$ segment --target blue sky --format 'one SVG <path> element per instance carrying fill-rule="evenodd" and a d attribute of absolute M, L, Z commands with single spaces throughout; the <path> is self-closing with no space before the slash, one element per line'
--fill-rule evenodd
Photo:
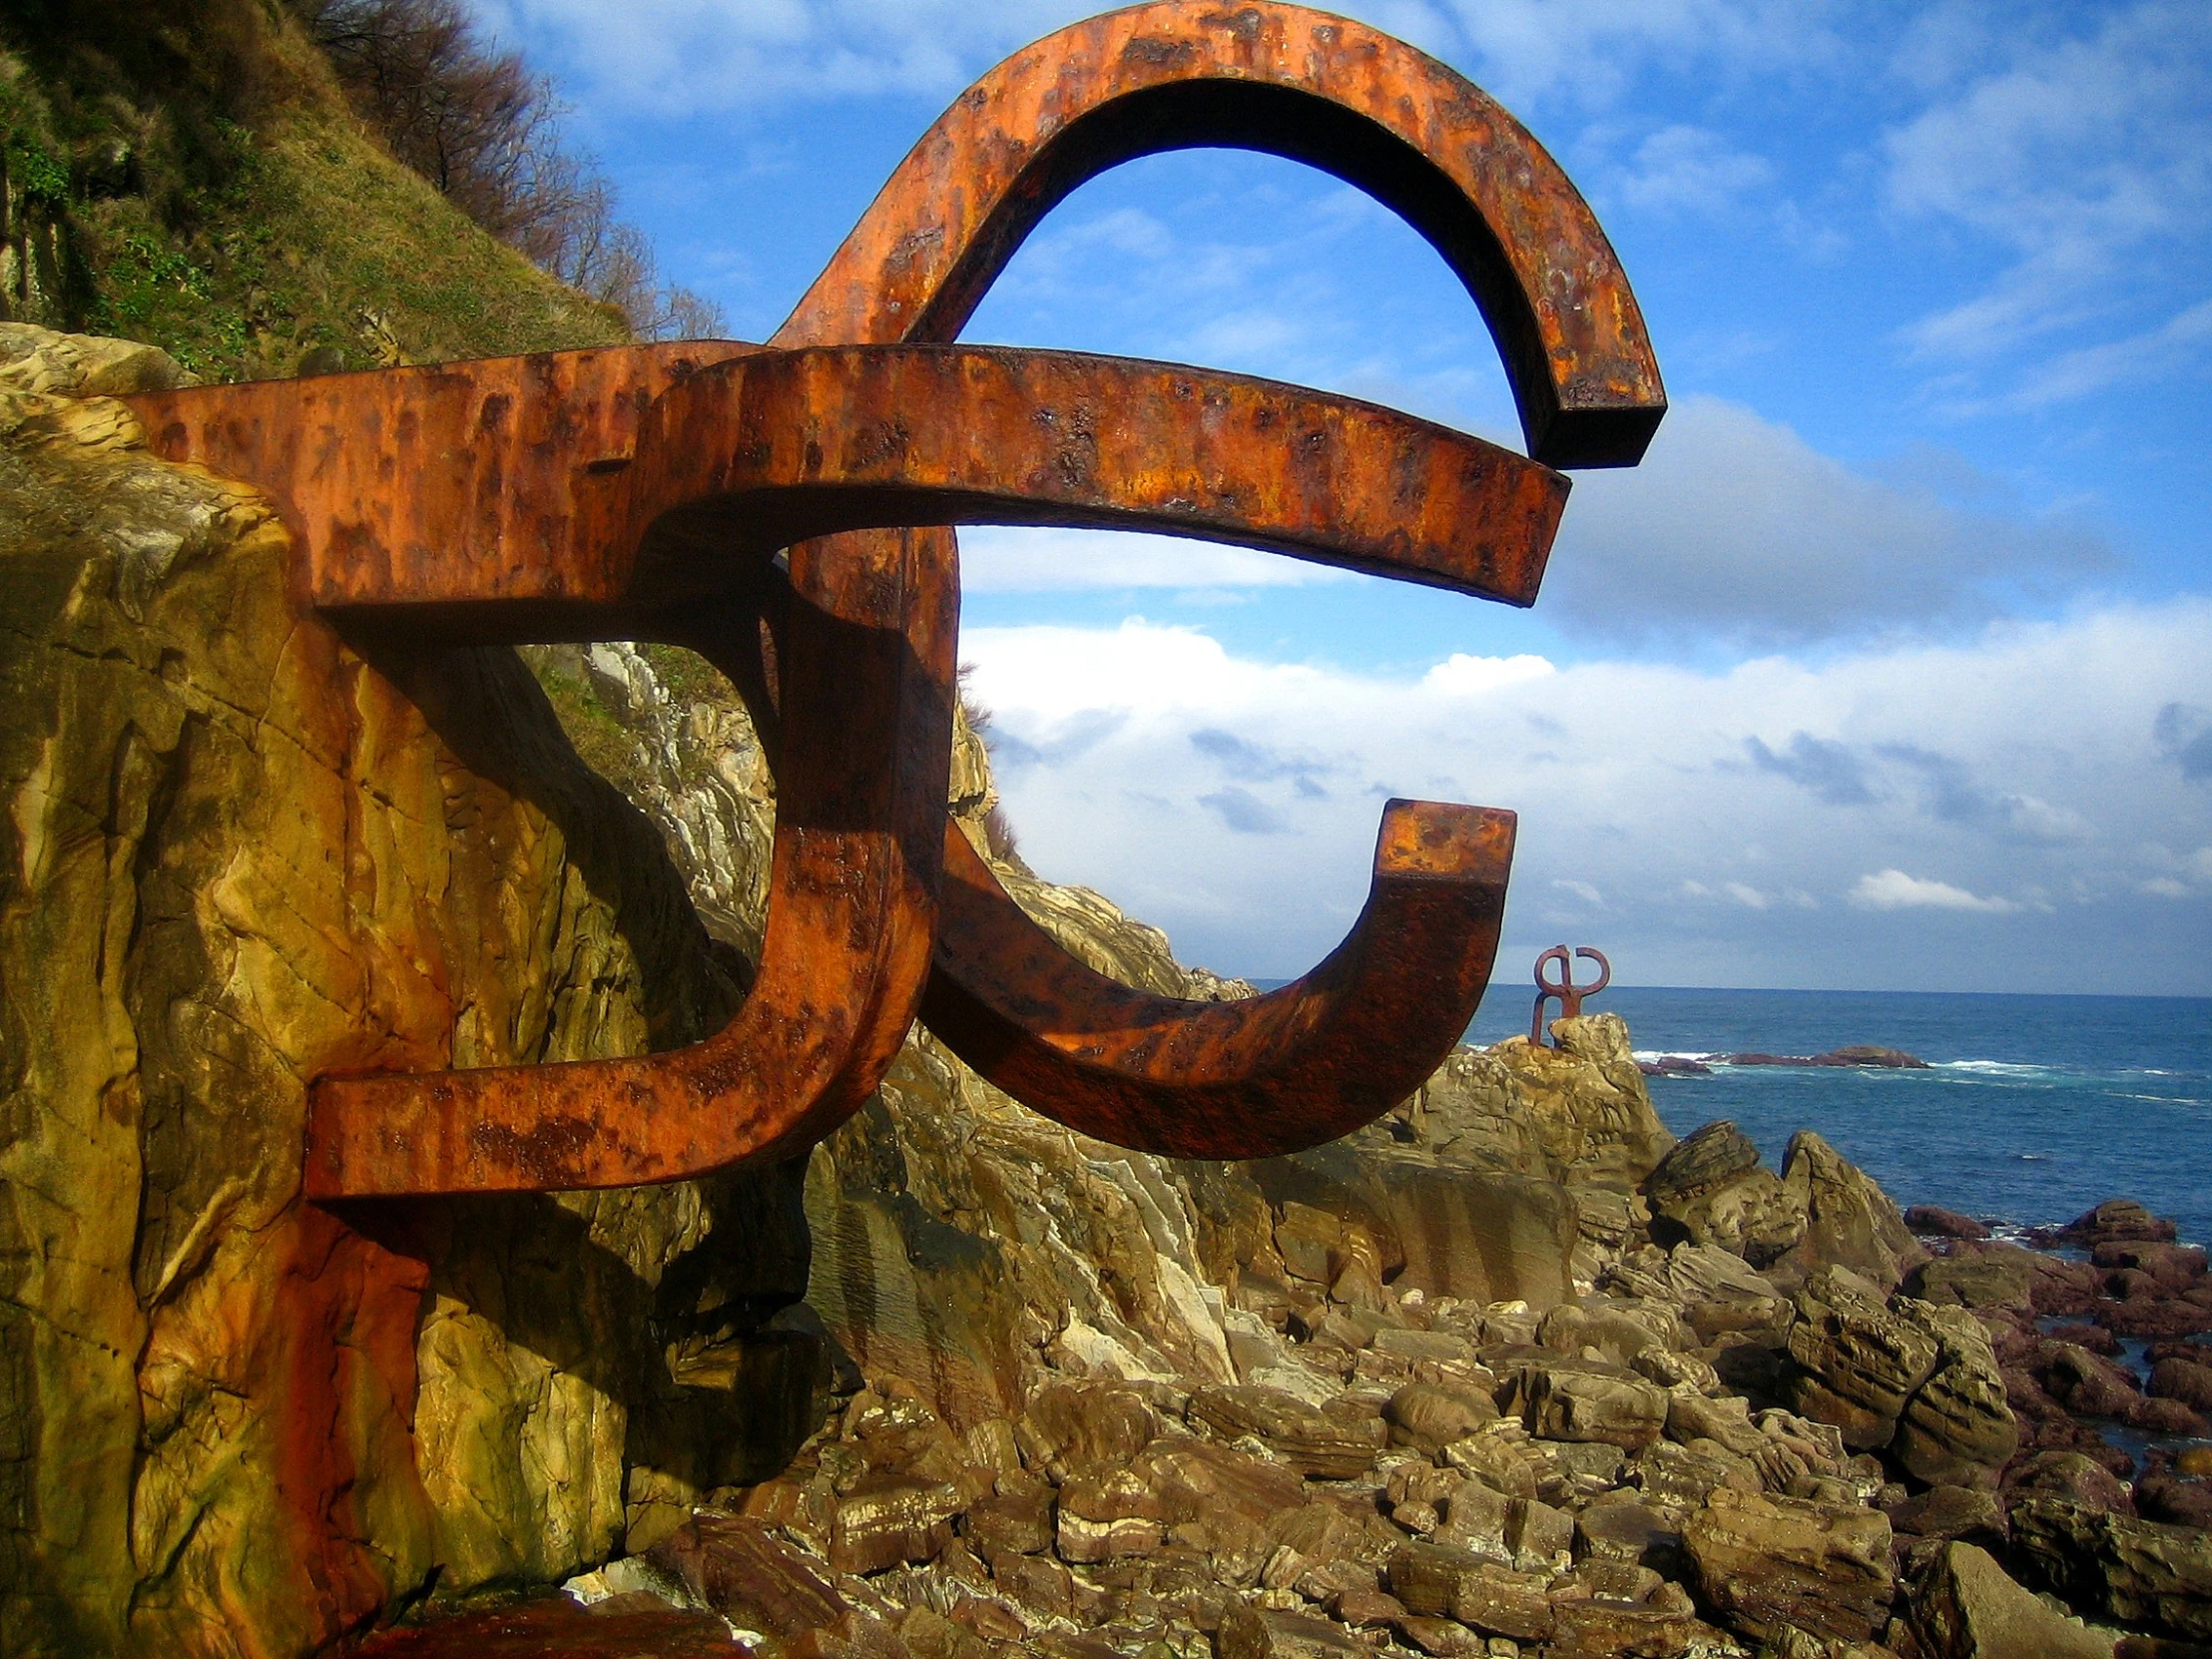
<path fill-rule="evenodd" d="M 1515 808 L 1523 823 L 1500 977 L 1553 941 L 1602 945 L 1628 983 L 2212 993 L 2212 11 L 2199 4 L 1839 6 L 1735 0 L 1410 0 L 1345 7 L 1467 72 L 1522 117 L 1592 200 L 1646 308 L 1674 407 L 1642 469 L 1579 475 L 1541 601 L 1526 613 L 1246 552 L 1140 538 L 1006 530 L 964 532 L 964 654 L 995 717 L 1001 784 L 1026 854 L 1046 875 L 1098 886 L 1218 970 L 1284 977 L 1324 954 L 1360 906 L 1380 801 L 1392 792 Z M 944 103 L 1005 52 L 1094 8 L 1018 0 L 475 0 L 480 17 L 554 77 L 671 276 L 720 299 L 741 337 L 766 337 Z M 1411 232 L 1335 181 L 1268 157 L 1207 151 L 1141 161 L 1083 188 L 1039 228 L 964 336 L 1185 360 L 1352 392 L 1518 444 L 1501 371 L 1473 304 Z"/>

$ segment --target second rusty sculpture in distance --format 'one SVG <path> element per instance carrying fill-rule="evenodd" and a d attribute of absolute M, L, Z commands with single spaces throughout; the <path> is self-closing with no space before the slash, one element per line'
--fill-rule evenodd
<path fill-rule="evenodd" d="M 151 394 L 134 400 L 159 452 L 251 480 L 272 493 L 294 537 L 297 603 L 344 628 L 370 657 L 392 645 L 641 639 L 691 647 L 726 672 L 751 707 L 778 778 L 767 930 L 753 990 L 725 1030 L 687 1049 L 629 1059 L 318 1079 L 311 1094 L 304 1186 L 312 1199 L 618 1186 L 682 1178 L 804 1149 L 863 1103 L 917 1014 L 972 1067 L 1028 1105 L 1090 1135 L 1168 1155 L 1254 1157 L 1321 1143 L 1373 1119 L 1411 1093 L 1466 1029 L 1493 962 L 1515 828 L 1509 812 L 1400 800 L 1384 809 L 1368 905 L 1344 943 L 1303 979 L 1254 999 L 1204 1004 L 1144 994 L 1088 970 L 1019 909 L 946 813 L 958 604 L 955 523 L 1132 527 L 1237 543 L 1524 606 L 1533 602 L 1568 490 L 1558 467 L 1634 465 L 1666 407 L 1657 366 L 1631 289 L 1585 202 L 1519 123 L 1457 73 L 1368 26 L 1290 5 L 1215 6 L 1167 0 L 1076 23 L 1013 55 L 966 91 L 915 146 L 774 339 L 608 349 Z M 1189 147 L 1247 147 L 1315 165 L 1373 195 L 1429 240 L 1477 301 L 1501 352 L 1530 455 L 1357 400 L 1197 367 L 950 342 L 1031 228 L 1083 181 L 1136 156 Z"/>
<path fill-rule="evenodd" d="M 1575 947 L 1572 951 L 1564 944 L 1545 949 L 1536 958 L 1533 971 L 1537 991 L 1532 1012 L 1529 1040 L 1532 1045 L 1543 1046 L 1545 1029 L 1544 1009 L 1547 1002 L 1556 1001 L 1559 1005 L 1559 1018 L 1571 1018 L 1580 1016 L 1583 1000 L 1605 989 L 1610 981 L 1610 963 L 1604 953 L 1593 947 Z M 1577 986 L 1574 982 L 1574 962 L 1577 958 L 1591 960 L 1596 964 L 1598 977 L 1592 983 Z M 1556 982 L 1545 978 L 1545 967 L 1554 963 L 1558 965 L 1559 977 Z"/>

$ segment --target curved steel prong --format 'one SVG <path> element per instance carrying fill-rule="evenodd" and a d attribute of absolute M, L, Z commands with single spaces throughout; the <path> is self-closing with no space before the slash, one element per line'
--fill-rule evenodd
<path fill-rule="evenodd" d="M 1610 244 L 1564 172 L 1515 119 L 1465 78 L 1414 48 L 1356 21 L 1292 5 L 1223 6 L 1208 0 L 1162 0 L 1078 22 L 1017 51 L 965 91 L 910 151 L 771 344 L 953 339 L 1030 230 L 1088 179 L 1139 156 L 1192 147 L 1242 148 L 1281 155 L 1339 176 L 1392 210 L 1434 246 L 1479 304 L 1501 351 L 1532 456 L 1558 467 L 1635 465 L 1666 408 L 1663 386 L 1639 307 Z"/>
<path fill-rule="evenodd" d="M 784 346 L 837 339 L 950 339 L 1031 229 L 1083 181 L 1138 155 L 1203 145 L 1249 148 L 1301 160 L 1342 177 L 1394 210 L 1434 245 L 1477 300 L 1500 348 L 1532 455 L 1557 465 L 1628 465 L 1638 461 L 1666 407 L 1658 369 L 1633 292 L 1594 217 L 1561 170 L 1520 125 L 1463 77 L 1400 42 L 1349 20 L 1290 6 L 1224 7 L 1170 0 L 1080 22 L 1015 53 L 960 96 L 906 158 L 774 340 Z M 1034 1004 L 993 942 L 1029 938 L 1027 919 L 978 859 L 953 886 L 971 924 L 942 928 L 923 1016 L 968 1063 L 1039 1111 L 1071 1122 L 1067 1100 L 1086 1097 L 1075 1072 L 1053 1067 L 1060 1032 L 1118 1018 L 1124 988 L 1078 967 L 1054 977 L 1056 1003 Z M 1264 1109 L 1248 1145 L 1278 1151 L 1328 1138 L 1286 1111 Z M 1149 1048 L 1147 1087 L 1170 1087 L 1174 1043 Z M 1161 1003 L 1148 1016 L 1157 1024 L 1221 1019 L 1206 1009 Z M 1471 1006 L 1454 1020 L 1444 999 L 1433 1024 L 1452 1028 L 1431 1065 L 1463 1031 Z M 1371 570 L 1422 581 L 1413 562 L 1385 554 Z M 1316 1124 L 1344 1122 L 1309 1093 L 1298 1096 Z M 1044 972 L 1050 951 L 1024 950 L 1022 973 Z M 1036 1018 L 1022 1042 L 1003 1037 L 1032 1012 Z"/>
<path fill-rule="evenodd" d="M 840 525 L 997 520 L 1141 527 L 1242 541 L 1358 566 L 1408 567 L 1434 583 L 1511 598 L 1532 590 L 1565 497 L 1565 480 L 1518 455 L 1393 412 L 1241 376 L 1068 353 L 893 345 L 739 355 L 670 383 L 611 457 L 608 430 L 540 421 L 530 388 L 619 378 L 608 361 L 504 360 L 298 389 L 281 383 L 191 389 L 140 403 L 163 451 L 257 479 L 286 504 L 309 593 L 327 613 L 444 639 L 662 637 L 695 646 L 766 704 L 756 618 L 763 604 L 783 612 L 777 657 L 779 806 L 766 942 L 755 989 L 723 1032 L 689 1049 L 632 1059 L 320 1079 L 311 1096 L 307 1192 L 317 1198 L 610 1186 L 679 1178 L 789 1151 L 825 1134 L 866 1098 L 911 1021 L 928 967 L 942 832 L 957 587 L 948 534 L 925 528 L 818 538 Z M 406 410 L 411 434 L 481 432 L 489 408 L 518 429 L 545 480 L 524 525 L 503 492 L 488 519 L 463 467 L 436 467 L 448 487 L 392 503 L 390 448 L 363 441 L 389 407 Z M 767 556 L 791 537 L 788 589 Z"/>
<path fill-rule="evenodd" d="M 1367 905 L 1345 941 L 1305 978 L 1259 997 L 1221 1002 L 1183 1001 L 1132 989 L 1087 968 L 1012 903 L 959 829 L 947 826 L 938 958 L 959 960 L 963 971 L 932 974 L 921 1012 L 929 1028 L 979 1071 L 1020 1100 L 1049 1102 L 1050 1116 L 1096 1138 L 1169 1156 L 1243 1159 L 1300 1150 L 1358 1129 L 1411 1095 L 1463 1036 L 1488 980 L 1503 910 L 1516 820 L 1509 812 L 1393 800 L 1384 811 Z"/>

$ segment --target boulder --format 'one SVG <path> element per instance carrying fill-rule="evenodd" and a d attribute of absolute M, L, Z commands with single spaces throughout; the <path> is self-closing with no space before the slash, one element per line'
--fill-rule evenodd
<path fill-rule="evenodd" d="M 1791 1628 L 1835 1642 L 1868 1642 L 1886 1626 L 1895 1587 L 1889 1520 L 1877 1510 L 1720 1489 L 1684 1523 L 1683 1540 L 1702 1600 L 1731 1629 L 1763 1641 Z"/>
<path fill-rule="evenodd" d="M 1906 1536 L 1948 1540 L 1960 1538 L 2001 1544 L 2007 1533 L 2006 1516 L 1995 1495 L 1986 1489 L 1954 1485 L 1939 1485 L 1886 1507 L 1894 1532 Z"/>
<path fill-rule="evenodd" d="M 1761 1267 L 1781 1257 L 1800 1241 L 1807 1220 L 1804 1208 L 1760 1162 L 1757 1148 L 1727 1119 L 1705 1125 L 1671 1149 L 1648 1176 L 1642 1189 L 1652 1211 L 1651 1236 L 1663 1247 L 1682 1243 L 1717 1246 Z"/>
<path fill-rule="evenodd" d="M 680 1581 L 692 1601 L 728 1619 L 731 1625 L 784 1642 L 811 1630 L 839 1628 L 846 1620 L 849 1606 L 820 1572 L 820 1567 L 771 1534 L 758 1520 L 718 1511 L 698 1510 L 672 1534 L 646 1553 L 646 1561 Z"/>
<path fill-rule="evenodd" d="M 2038 1495 L 2015 1505 L 2010 1514 L 2014 1547 L 2069 1604 L 2122 1622 L 2201 1642 L 2212 1638 L 2212 1533 L 2199 1528 L 2152 1522 Z"/>
<path fill-rule="evenodd" d="M 1913 1590 L 1907 1620 L 1930 1659 L 2112 1659 L 2112 1642 L 2065 1618 L 2007 1576 L 1988 1553 L 1970 1543 L 1953 1541 L 1943 1546 Z"/>
<path fill-rule="evenodd" d="M 964 1508 L 967 1500 L 953 1483 L 904 1473 L 865 1473 L 838 1495 L 832 1519 L 829 1552 L 830 1563 L 836 1572 L 866 1574 L 905 1563 L 933 1560 L 952 1540 L 951 1522 Z"/>
<path fill-rule="evenodd" d="M 1890 1448 L 1893 1456 L 1916 1478 L 1927 1482 L 1992 1486 L 2019 1446 L 2020 1434 L 1985 1329 L 1967 1311 L 1899 1299 L 1907 1317 L 1936 1340 L 1938 1352 L 1935 1369 L 1907 1402 Z"/>
<path fill-rule="evenodd" d="M 1916 1298 L 1932 1303 L 1972 1309 L 2008 1310 L 2023 1314 L 2031 1311 L 2035 1289 L 2041 1278 L 2034 1253 L 2008 1245 L 1970 1251 L 1958 1251 L 1926 1261 L 1907 1278 L 1907 1286 Z"/>
<path fill-rule="evenodd" d="M 1223 1614 L 1214 1648 L 1218 1659 L 1365 1659 L 1371 1650 L 1330 1620 L 1299 1612 L 1254 1608 L 1238 1605 Z"/>
<path fill-rule="evenodd" d="M 1961 1213 L 1936 1206 L 1918 1205 L 1905 1209 L 1904 1220 L 1907 1226 L 1916 1236 L 1974 1241 L 1990 1239 L 1991 1231 L 1985 1224 Z"/>
<path fill-rule="evenodd" d="M 2102 1202 L 2060 1230 L 2057 1236 L 2066 1241 L 2094 1247 L 2107 1244 L 2133 1242 L 2173 1244 L 2177 1236 L 2176 1224 L 2170 1220 L 2156 1217 L 2138 1202 L 2124 1198 Z"/>
<path fill-rule="evenodd" d="M 1526 1115 L 1551 1166 L 1560 1179 L 1576 1185 L 1607 1187 L 1623 1192 L 1635 1190 L 1675 1141 L 1654 1110 L 1642 1073 L 1633 1056 L 1627 1028 L 1618 1015 L 1601 1013 L 1550 1022 L 1553 1046 L 1532 1045 L 1516 1037 L 1490 1051 L 1518 1084 Z"/>
<path fill-rule="evenodd" d="M 1385 1571 L 1389 1590 L 1412 1614 L 1452 1619 L 1483 1633 L 1529 1642 L 1546 1640 L 1553 1630 L 1553 1618 L 1546 1590 L 1547 1576 L 1520 1574 L 1472 1552 L 1449 1546 L 1416 1542 L 1401 1546 L 1390 1555 Z"/>
<path fill-rule="evenodd" d="M 1512 1367 L 1498 1396 L 1503 1410 L 1519 1414 L 1526 1430 L 1540 1439 L 1599 1442 L 1633 1451 L 1661 1437 L 1668 1419 L 1668 1393 L 1627 1369 L 1596 1361 L 1571 1359 L 1561 1356 L 1520 1362 Z"/>
<path fill-rule="evenodd" d="M 1788 1333 L 1788 1353 L 1800 1370 L 1788 1388 L 1793 1407 L 1808 1416 L 1836 1425 L 1854 1449 L 1871 1450 L 1889 1444 L 1910 1398 L 1934 1373 L 1941 1357 L 1940 1343 L 1925 1327 L 1891 1314 L 1878 1287 L 1847 1268 L 1829 1268 L 1809 1276 L 1795 1303 L 1795 1317 Z"/>
<path fill-rule="evenodd" d="M 1389 1428 L 1389 1443 L 1434 1453 L 1450 1442 L 1462 1439 L 1499 1415 L 1491 1395 L 1474 1387 L 1411 1383 L 1394 1392 L 1382 1413 Z"/>
<path fill-rule="evenodd" d="M 1846 1267 L 1877 1284 L 1885 1294 L 1898 1286 L 1908 1272 L 1927 1259 L 1928 1253 L 1913 1237 L 1893 1200 L 1814 1131 L 1802 1130 L 1793 1135 L 1784 1157 L 1782 1184 L 1792 1203 L 1802 1208 L 1807 1219 L 1801 1236 L 1785 1257 L 1774 1263 L 1777 1270 L 1802 1277 L 1825 1267 Z"/>

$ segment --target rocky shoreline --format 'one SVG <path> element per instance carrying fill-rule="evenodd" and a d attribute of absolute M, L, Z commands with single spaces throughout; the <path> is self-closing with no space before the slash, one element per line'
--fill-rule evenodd
<path fill-rule="evenodd" d="M 2141 1466 L 2109 1433 L 2205 1438 L 2212 1355 L 2188 1340 L 2212 1328 L 2205 1255 L 2137 1205 L 2117 1201 L 2024 1244 L 1994 1239 L 1969 1217 L 1897 1207 L 1814 1133 L 1800 1133 L 1775 1173 L 1731 1123 L 1716 1122 L 1667 1149 L 1626 1193 L 1583 1187 L 1574 1296 L 1548 1309 L 1424 1294 L 1359 1218 L 1287 1201 L 1271 1217 L 1278 1275 L 1244 1273 L 1225 1322 L 1238 1381 L 1120 1375 L 1065 1350 L 1012 1414 L 955 1425 L 922 1381 L 870 1372 L 781 1474 L 714 1494 L 650 1547 L 570 1585 L 570 1596 L 386 1636 L 370 1653 L 462 1652 L 500 1629 L 633 1652 L 987 1656 L 1305 1659 L 1371 1654 L 1958 1659 L 1971 1655 L 2187 1656 L 2212 1638 L 2212 1455 L 2155 1444 Z M 2148 1379 L 2124 1362 L 2138 1344 Z"/>

